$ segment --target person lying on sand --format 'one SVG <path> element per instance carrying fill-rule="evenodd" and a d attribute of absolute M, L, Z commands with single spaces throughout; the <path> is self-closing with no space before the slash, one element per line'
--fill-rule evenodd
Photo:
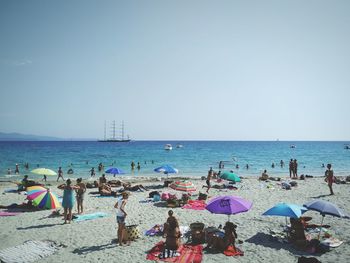
<path fill-rule="evenodd" d="M 143 191 L 147 191 L 147 189 L 141 184 L 135 185 L 133 186 L 129 183 L 123 183 L 122 185 L 124 189 L 125 192 L 125 190 L 128 191 L 139 191 L 137 190 Z"/>
<path fill-rule="evenodd" d="M 0 205 L 0 209 L 19 209 L 28 210 L 32 211 L 39 210 L 38 207 L 36 207 L 33 205 L 31 200 L 26 201 L 28 202 L 24 202 L 21 204 L 13 203 L 10 205 Z"/>

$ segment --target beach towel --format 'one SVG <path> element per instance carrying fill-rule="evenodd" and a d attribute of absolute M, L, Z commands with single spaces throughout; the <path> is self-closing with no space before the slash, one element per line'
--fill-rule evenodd
<path fill-rule="evenodd" d="M 21 213 L 19 212 L 12 212 L 0 211 L 0 216 L 15 216 Z"/>
<path fill-rule="evenodd" d="M 100 212 L 96 212 L 96 213 L 80 215 L 75 215 L 73 219 L 73 221 L 77 222 L 91 220 L 98 218 L 103 218 L 109 216 L 107 213 Z"/>
<path fill-rule="evenodd" d="M 333 248 L 340 246 L 342 243 L 343 245 L 343 241 L 338 240 L 340 239 L 332 238 L 328 238 L 326 239 L 321 241 L 321 245 L 328 247 Z"/>
<path fill-rule="evenodd" d="M 163 235 L 163 226 L 158 224 L 154 226 L 150 229 L 146 231 L 145 230 L 145 235 L 148 236 L 159 236 Z"/>
<path fill-rule="evenodd" d="M 0 258 L 1 262 L 10 263 L 24 263 L 35 262 L 40 259 L 45 258 L 55 253 L 61 246 L 54 242 L 49 240 L 43 241 L 28 240 L 21 245 L 0 250 Z"/>
<path fill-rule="evenodd" d="M 230 245 L 231 246 L 228 246 L 226 250 L 223 253 L 227 256 L 243 256 L 244 254 L 244 252 L 238 248 L 234 246 Z"/>
<path fill-rule="evenodd" d="M 146 259 L 156 261 L 160 261 L 182 263 L 199 263 L 202 261 L 203 251 L 203 246 L 201 245 L 181 245 L 177 251 L 179 256 L 164 258 L 160 259 L 159 256 L 163 251 L 164 249 L 164 242 L 162 241 L 158 243 L 149 251 L 149 252 L 146 257 Z"/>
<path fill-rule="evenodd" d="M 189 200 L 187 204 L 182 207 L 182 208 L 186 209 L 199 210 L 205 210 L 206 204 L 204 200 Z"/>

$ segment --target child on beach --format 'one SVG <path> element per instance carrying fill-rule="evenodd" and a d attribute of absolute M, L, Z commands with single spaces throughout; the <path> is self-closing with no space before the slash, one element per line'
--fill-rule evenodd
<path fill-rule="evenodd" d="M 123 240 L 125 235 L 125 219 L 127 215 L 125 208 L 129 195 L 129 193 L 127 192 L 123 192 L 122 194 L 122 198 L 117 201 L 117 203 L 113 207 L 117 209 L 116 220 L 117 218 L 118 228 L 118 234 L 117 232 L 118 237 L 118 241 L 120 246 L 124 245 L 123 244 Z"/>
<path fill-rule="evenodd" d="M 64 220 L 65 220 L 64 224 L 70 223 L 72 219 L 72 209 L 74 205 L 74 195 L 73 197 L 74 190 L 79 189 L 81 188 L 78 186 L 71 186 L 71 181 L 72 180 L 68 179 L 66 180 L 66 184 L 62 184 L 58 186 L 59 189 L 64 190 L 63 197 L 62 206 L 64 209 Z"/>

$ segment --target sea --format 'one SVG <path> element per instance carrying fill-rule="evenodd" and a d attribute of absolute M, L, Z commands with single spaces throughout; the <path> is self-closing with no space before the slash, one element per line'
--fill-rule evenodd
<path fill-rule="evenodd" d="M 290 159 L 297 159 L 298 165 L 298 174 L 318 176 L 324 175 L 326 165 L 331 162 L 335 175 L 350 176 L 350 151 L 344 148 L 350 142 L 332 141 L 298 141 L 294 142 L 288 141 L 132 141 L 128 143 L 112 143 L 92 141 L 1 141 L 0 146 L 0 178 L 20 177 L 26 174 L 31 178 L 41 178 L 42 176 L 32 174 L 31 170 L 41 166 L 56 171 L 61 166 L 65 174 L 70 167 L 75 173 L 69 177 L 77 177 L 90 178 L 90 171 L 93 166 L 96 171 L 96 177 L 100 176 L 97 169 L 98 164 L 102 163 L 106 169 L 110 167 L 116 167 L 123 170 L 126 174 L 121 176 L 160 176 L 153 169 L 163 165 L 168 164 L 178 169 L 180 176 L 207 176 L 207 170 L 211 167 L 218 172 L 220 160 L 224 166 L 224 171 L 232 171 L 241 176 L 253 176 L 260 175 L 265 168 L 269 175 L 288 176 L 289 172 L 288 164 Z M 140 169 L 131 170 L 131 161 L 140 164 Z M 14 176 L 15 164 L 19 164 L 20 174 Z M 164 150 L 165 144 L 172 144 L 173 149 L 169 151 Z M 29 163 L 29 169 L 25 169 L 24 163 Z M 8 169 L 11 169 L 11 174 L 7 175 Z M 280 165 L 282 159 L 284 166 Z"/>

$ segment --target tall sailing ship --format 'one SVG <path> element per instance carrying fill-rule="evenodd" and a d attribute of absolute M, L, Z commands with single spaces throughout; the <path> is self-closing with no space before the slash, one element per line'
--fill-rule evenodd
<path fill-rule="evenodd" d="M 98 142 L 130 142 L 131 140 L 128 135 L 126 139 L 124 136 L 124 121 L 122 122 L 120 131 L 121 133 L 119 138 L 117 137 L 116 136 L 116 126 L 115 121 L 113 121 L 111 127 L 111 138 L 106 139 L 106 123 L 105 121 L 104 134 L 104 139 L 102 140 L 98 140 Z"/>

